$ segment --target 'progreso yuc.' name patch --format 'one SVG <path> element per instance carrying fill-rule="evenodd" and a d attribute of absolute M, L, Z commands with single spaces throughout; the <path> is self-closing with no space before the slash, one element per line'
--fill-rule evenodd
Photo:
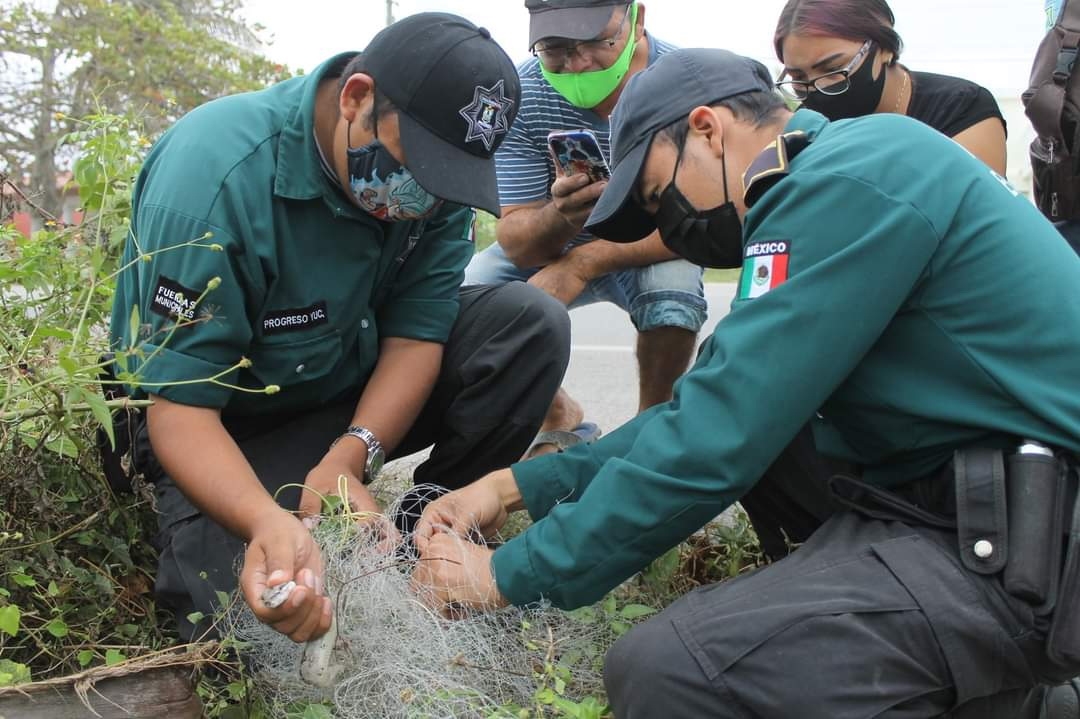
<path fill-rule="evenodd" d="M 747 245 L 744 251 L 744 257 L 738 299 L 757 298 L 783 283 L 788 278 L 788 266 L 791 244 L 790 240 L 775 240 L 777 241 L 755 242 Z"/>

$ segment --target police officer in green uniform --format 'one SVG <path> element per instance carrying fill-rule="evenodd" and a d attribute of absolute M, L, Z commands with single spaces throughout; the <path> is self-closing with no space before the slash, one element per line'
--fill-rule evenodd
<path fill-rule="evenodd" d="M 135 463 L 155 484 L 160 519 L 158 597 L 176 611 L 182 635 L 192 635 L 191 613 L 213 614 L 218 592 L 236 588 L 235 558 L 244 555 L 240 586 L 257 616 L 300 642 L 325 632 L 331 620 L 331 602 L 323 593 L 319 551 L 295 511 L 318 513 L 321 497 L 340 493 L 365 518 L 381 511 L 366 487 L 386 459 L 434 445 L 429 459 L 416 470 L 414 481 L 456 488 L 519 458 L 535 434 L 569 361 L 569 327 L 564 307 L 526 284 L 458 289 L 474 247 L 469 236 L 474 206 L 499 213 L 493 155 L 515 117 L 520 91 L 514 65 L 486 30 L 452 14 L 424 13 L 406 18 L 379 33 L 362 54 L 337 55 L 310 73 L 259 92 L 215 100 L 183 117 L 154 147 L 139 175 L 125 260 L 135 265 L 120 277 L 111 329 L 118 370 L 134 396 L 153 398 L 135 441 Z M 270 609 L 259 600 L 265 590 L 291 581 L 298 586 L 283 606 Z"/>
<path fill-rule="evenodd" d="M 438 600 L 482 608 L 547 599 L 561 608 L 589 604 L 736 502 L 767 489 L 773 502 L 759 504 L 755 524 L 813 528 L 790 556 L 747 576 L 695 590 L 621 638 L 608 653 L 604 680 L 617 717 L 1035 717 L 1040 711 L 1035 687 L 1074 676 L 1079 663 L 1074 453 L 1080 448 L 1080 260 L 1026 199 L 954 142 L 905 117 L 886 114 L 832 123 L 811 110 L 792 112 L 779 100 L 761 63 L 720 50 L 684 50 L 667 55 L 630 82 L 613 117 L 614 175 L 588 221 L 592 232 L 631 242 L 658 227 L 665 242 L 692 261 L 712 266 L 743 262 L 739 294 L 669 403 L 641 415 L 597 442 L 500 470 L 429 505 L 418 529 L 423 557 L 415 578 L 439 591 Z M 768 468 L 811 418 L 816 450 L 852 464 L 859 476 L 771 473 Z M 535 523 L 493 551 L 454 537 L 474 523 L 490 534 L 516 509 L 527 509 Z"/>

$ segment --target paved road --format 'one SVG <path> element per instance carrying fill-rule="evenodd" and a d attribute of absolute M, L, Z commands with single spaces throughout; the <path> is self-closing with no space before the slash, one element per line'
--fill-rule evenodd
<path fill-rule="evenodd" d="M 604 431 L 611 430 L 633 417 L 637 410 L 638 390 L 638 377 L 635 353 L 636 333 L 626 313 L 611 304 L 604 303 L 576 309 L 571 312 L 572 328 L 572 354 L 564 387 L 585 409 L 587 419 L 597 422 Z M 699 336 L 699 340 L 709 336 L 718 320 L 727 312 L 737 286 L 730 283 L 706 284 L 706 298 L 708 305 L 708 319 Z"/>
<path fill-rule="evenodd" d="M 626 313 L 613 305 L 604 303 L 573 310 L 571 314 L 572 326 L 572 353 L 564 387 L 585 408 L 586 418 L 597 423 L 604 432 L 610 431 L 636 415 L 638 396 L 638 375 L 635 353 L 636 333 Z M 699 335 L 699 340 L 709 336 L 717 321 L 727 312 L 737 286 L 730 283 L 714 283 L 705 285 L 708 308 L 708 320 Z M 426 450 L 390 463 L 378 487 L 385 488 L 384 500 L 395 497 L 408 482 L 413 468 L 428 455 Z"/>

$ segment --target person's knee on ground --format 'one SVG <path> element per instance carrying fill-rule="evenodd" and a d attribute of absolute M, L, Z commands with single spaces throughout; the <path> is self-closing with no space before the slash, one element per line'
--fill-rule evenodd
<path fill-rule="evenodd" d="M 560 383 L 568 363 L 571 337 L 569 315 L 564 305 L 546 293 L 520 281 L 512 281 L 496 289 L 495 309 L 505 321 L 504 331 L 529 337 L 522 345 L 522 352 L 538 352 L 549 355 L 552 360 L 552 371 L 558 374 Z"/>
<path fill-rule="evenodd" d="M 542 291 L 518 281 L 499 286 L 463 287 L 461 311 L 443 358 L 442 377 L 429 402 L 402 444 L 413 451 L 432 446 L 430 457 L 413 472 L 415 484 L 435 484 L 451 489 L 462 487 L 488 473 L 517 462 L 533 440 L 562 381 L 569 360 L 570 342 L 569 318 L 565 306 Z"/>
<path fill-rule="evenodd" d="M 630 629 L 607 651 L 604 664 L 604 683 L 610 706 L 619 719 L 650 719 L 661 716 L 676 719 L 699 717 L 722 719 L 735 714 L 726 714 L 724 706 L 697 662 L 690 654 L 671 621 L 662 614 Z"/>

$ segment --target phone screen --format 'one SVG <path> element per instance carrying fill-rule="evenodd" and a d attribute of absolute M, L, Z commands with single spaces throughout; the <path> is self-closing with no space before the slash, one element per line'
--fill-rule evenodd
<path fill-rule="evenodd" d="M 586 130 L 559 131 L 549 134 L 548 141 L 554 161 L 566 175 L 581 173 L 587 174 L 593 182 L 610 179 L 610 173 L 594 134 Z"/>

